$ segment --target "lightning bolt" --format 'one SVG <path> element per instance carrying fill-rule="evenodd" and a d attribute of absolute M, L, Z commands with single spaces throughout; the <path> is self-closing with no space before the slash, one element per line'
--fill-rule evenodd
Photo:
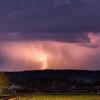
<path fill-rule="evenodd" d="M 43 70 L 47 68 L 47 56 L 46 55 L 42 55 L 43 56 L 39 57 L 39 60 L 42 64 L 42 68 Z"/>
<path fill-rule="evenodd" d="M 45 52 L 40 50 L 41 49 L 37 49 L 33 47 L 33 53 L 34 53 L 36 57 L 36 61 L 37 59 L 38 63 L 41 63 L 41 66 L 40 66 L 42 70 L 47 69 L 48 66 L 47 57 L 48 56 Z"/>

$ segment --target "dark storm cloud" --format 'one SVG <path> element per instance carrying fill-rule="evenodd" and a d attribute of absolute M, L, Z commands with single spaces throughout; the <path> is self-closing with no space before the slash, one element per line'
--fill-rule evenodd
<path fill-rule="evenodd" d="M 74 33 L 62 33 L 64 32 L 60 33 L 49 33 L 51 32 L 47 33 L 43 32 L 45 33 L 37 33 L 33 34 L 33 33 L 28 34 L 26 33 L 27 34 L 23 33 L 22 34 L 23 38 L 22 36 L 23 40 L 46 40 L 44 39 L 49 40 L 53 40 L 65 42 L 67 41 L 68 42 L 79 42 L 88 41 L 88 38 L 86 34 Z"/>
<path fill-rule="evenodd" d="M 99 12 L 100 6 L 100 0 L 8 0 L 0 0 L 0 40 L 43 40 L 47 39 L 63 41 L 69 41 L 74 42 L 86 40 L 88 39 L 87 35 L 84 34 L 84 32 L 99 32 L 100 30 L 100 16 Z M 18 33 L 17 35 L 9 34 L 10 33 Z"/>
<path fill-rule="evenodd" d="M 10 33 L 11 32 L 3 34 L 0 38 L 1 41 L 34 41 L 38 40 L 43 41 L 48 40 L 52 40 L 64 42 L 70 42 L 74 43 L 75 41 L 75 43 L 80 42 L 89 42 L 88 34 L 80 33 L 62 33 L 64 32 L 60 33 L 48 32 L 49 33 L 45 32 L 42 33 L 42 32 L 37 33 L 39 32 L 31 33 L 16 33 L 12 32 Z"/>

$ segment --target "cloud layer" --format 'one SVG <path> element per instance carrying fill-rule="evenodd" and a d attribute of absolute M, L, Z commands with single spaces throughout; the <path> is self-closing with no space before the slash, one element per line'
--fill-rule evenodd
<path fill-rule="evenodd" d="M 100 56 L 100 36 L 96 35 L 95 34 L 95 37 L 93 33 L 90 33 L 89 36 L 90 39 L 89 42 L 79 42 L 73 43 L 53 41 L 17 41 L 1 42 L 0 45 L 3 48 L 0 48 L 0 54 L 1 52 L 0 61 L 0 70 L 7 71 L 13 71 L 26 70 L 30 70 L 35 69 L 33 70 L 40 69 L 44 69 L 44 67 L 45 59 L 41 61 L 39 60 L 41 59 L 45 57 L 46 57 L 46 64 L 47 62 L 45 69 L 84 69 L 95 70 L 99 70 L 100 68 L 100 60 L 99 62 Z"/>

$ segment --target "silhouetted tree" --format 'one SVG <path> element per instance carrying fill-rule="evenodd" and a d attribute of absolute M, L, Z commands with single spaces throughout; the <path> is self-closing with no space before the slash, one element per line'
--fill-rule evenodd
<path fill-rule="evenodd" d="M 4 91 L 5 90 L 7 90 L 8 87 L 10 82 L 9 81 L 6 75 L 6 74 L 1 72 L 0 75 L 0 93 L 1 95 Z M 5 91 L 5 92 L 6 92 L 6 91 Z"/>

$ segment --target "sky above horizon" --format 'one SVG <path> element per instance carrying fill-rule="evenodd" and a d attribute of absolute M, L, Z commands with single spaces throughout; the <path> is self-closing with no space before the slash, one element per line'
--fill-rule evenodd
<path fill-rule="evenodd" d="M 0 71 L 15 71 L 32 70 L 36 70 L 41 69 L 39 70 L 50 69 L 72 69 L 93 70 L 100 70 L 100 12 L 99 14 L 100 6 L 100 0 L 0 0 Z"/>

